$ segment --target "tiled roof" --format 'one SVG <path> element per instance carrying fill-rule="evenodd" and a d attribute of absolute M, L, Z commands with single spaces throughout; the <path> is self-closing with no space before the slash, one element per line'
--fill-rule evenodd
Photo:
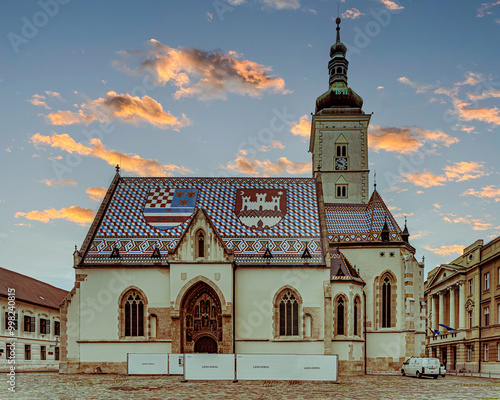
<path fill-rule="evenodd" d="M 356 281 L 364 284 L 365 283 L 358 273 L 345 256 L 345 255 L 337 249 L 330 250 L 330 281 Z"/>
<path fill-rule="evenodd" d="M 109 257 L 116 246 L 119 250 L 121 258 L 116 262 L 152 262 L 149 258 L 156 246 L 164 256 L 169 249 L 173 249 L 189 223 L 196 208 L 204 208 L 228 249 L 233 250 L 236 261 L 247 263 L 259 262 L 268 247 L 274 257 L 269 263 L 297 260 L 304 262 L 301 258 L 306 246 L 313 257 L 308 263 L 322 262 L 319 220 L 315 180 L 306 178 L 137 178 L 123 177 L 115 181 L 116 187 L 110 194 L 106 207 L 101 207 L 102 215 L 98 215 L 99 223 L 94 223 L 82 249 L 85 263 L 109 263 L 114 261 Z"/>
<path fill-rule="evenodd" d="M 389 237 L 390 241 L 402 242 L 401 231 L 397 223 L 381 197 L 375 189 L 367 204 L 347 204 L 331 203 L 325 204 L 325 213 L 327 229 L 330 242 L 335 243 L 377 242 L 381 241 L 380 235 L 386 221 L 389 229 Z"/>
<path fill-rule="evenodd" d="M 4 268 L 0 268 L 0 296 L 5 297 L 9 296 L 8 288 L 15 288 L 15 293 L 16 301 L 23 301 L 51 308 L 58 309 L 60 304 L 69 292 L 35 279 Z"/>

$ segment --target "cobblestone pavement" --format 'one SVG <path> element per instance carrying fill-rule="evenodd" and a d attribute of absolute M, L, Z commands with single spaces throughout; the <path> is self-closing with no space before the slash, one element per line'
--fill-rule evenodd
<path fill-rule="evenodd" d="M 18 373 L 16 377 L 16 392 L 12 393 L 6 390 L 5 379 L 0 392 L 0 399 L 56 400 L 89 399 L 162 399 L 236 399 L 240 400 L 283 399 L 299 400 L 340 399 L 346 400 L 355 399 L 440 399 L 500 399 L 500 379 L 447 376 L 436 380 L 431 378 L 416 379 L 411 377 L 370 375 L 340 379 L 338 384 L 309 382 L 243 381 L 236 383 L 225 381 L 195 382 L 181 382 L 182 378 L 175 376 L 133 376 L 111 375 L 60 375 L 56 373 Z"/>

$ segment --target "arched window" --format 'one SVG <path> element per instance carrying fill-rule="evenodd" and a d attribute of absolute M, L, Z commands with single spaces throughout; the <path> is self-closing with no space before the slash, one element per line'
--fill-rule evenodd
<path fill-rule="evenodd" d="M 358 298 L 355 298 L 354 303 L 354 316 L 353 314 L 354 321 L 353 319 L 354 325 L 354 335 L 359 335 L 358 328 L 358 315 L 359 311 L 358 308 Z"/>
<path fill-rule="evenodd" d="M 124 336 L 144 336 L 144 304 L 143 300 L 140 295 L 137 291 L 130 291 L 124 298 L 124 311 L 125 315 L 124 322 Z"/>
<path fill-rule="evenodd" d="M 196 258 L 204 258 L 205 256 L 205 237 L 204 233 L 201 229 L 197 234 L 196 237 L 196 247 L 197 251 Z"/>
<path fill-rule="evenodd" d="M 391 327 L 391 280 L 386 276 L 382 282 L 382 311 L 381 315 L 382 319 L 381 324 L 382 327 Z"/>
<path fill-rule="evenodd" d="M 337 335 L 345 335 L 344 322 L 344 300 L 341 296 L 337 301 Z"/>
<path fill-rule="evenodd" d="M 299 304 L 297 299 L 294 293 L 290 291 L 285 291 L 282 295 L 279 301 L 279 336 L 299 336 Z"/>

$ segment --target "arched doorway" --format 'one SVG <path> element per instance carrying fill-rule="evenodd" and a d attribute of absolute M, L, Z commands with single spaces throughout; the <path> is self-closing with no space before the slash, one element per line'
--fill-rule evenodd
<path fill-rule="evenodd" d="M 195 343 L 194 348 L 194 352 L 197 353 L 217 353 L 217 343 L 212 337 L 204 336 L 198 339 Z"/>
<path fill-rule="evenodd" d="M 222 317 L 222 312 L 220 300 L 216 292 L 210 286 L 203 282 L 197 282 L 187 293 L 182 304 L 182 309 L 181 316 L 182 320 L 181 339 L 181 352 L 186 353 L 200 352 L 207 353 L 217 352 L 221 347 L 223 338 Z"/>

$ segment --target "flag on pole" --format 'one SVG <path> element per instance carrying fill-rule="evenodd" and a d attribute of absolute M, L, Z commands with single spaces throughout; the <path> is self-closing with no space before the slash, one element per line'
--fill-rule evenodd
<path fill-rule="evenodd" d="M 449 331 L 456 331 L 456 329 L 450 327 L 443 324 L 439 324 L 439 325 L 444 327 Z"/>
<path fill-rule="evenodd" d="M 439 331 L 432 328 L 429 328 L 435 337 L 436 336 L 440 334 L 440 333 Z"/>

